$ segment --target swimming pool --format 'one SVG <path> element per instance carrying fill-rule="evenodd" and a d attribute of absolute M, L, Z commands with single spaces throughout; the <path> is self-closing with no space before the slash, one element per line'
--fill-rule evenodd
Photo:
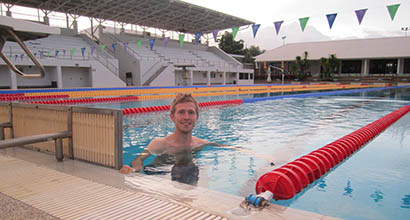
<path fill-rule="evenodd" d="M 289 99 L 271 100 L 221 108 L 210 108 L 201 111 L 200 118 L 194 131 L 194 135 L 215 142 L 247 148 L 250 153 L 208 146 L 197 155 L 196 160 L 200 170 L 198 185 L 218 191 L 244 196 L 254 192 L 255 183 L 259 176 L 269 171 L 325 145 L 376 120 L 410 102 L 410 88 L 402 89 L 356 93 L 334 96 L 311 97 L 300 99 Z M 408 185 L 410 178 L 406 175 L 410 170 L 410 164 L 407 160 L 410 155 L 410 116 L 409 113 L 364 147 L 291 200 L 274 202 L 278 204 L 347 219 L 402 219 L 410 215 L 410 193 Z M 124 122 L 124 164 L 129 164 L 132 159 L 141 152 L 153 138 L 166 136 L 173 131 L 173 125 L 166 112 L 159 112 L 138 117 L 125 117 Z M 212 100 L 229 98 L 231 97 L 211 97 Z M 163 100 L 164 104 L 169 104 L 169 100 Z M 170 178 L 168 173 L 163 178 Z M 149 105 L 153 103 L 140 103 Z M 275 166 L 270 165 L 274 162 Z"/>

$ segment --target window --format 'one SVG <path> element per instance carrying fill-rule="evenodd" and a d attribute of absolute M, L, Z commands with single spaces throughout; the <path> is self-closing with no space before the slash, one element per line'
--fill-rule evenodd
<path fill-rule="evenodd" d="M 342 68 L 341 73 L 344 74 L 361 73 L 362 61 L 363 60 L 343 60 L 342 63 Z"/>
<path fill-rule="evenodd" d="M 369 74 L 393 74 L 397 73 L 397 59 L 385 59 L 383 60 L 370 60 L 370 69 Z"/>
<path fill-rule="evenodd" d="M 211 73 L 211 78 L 216 78 L 216 73 Z"/>
<path fill-rule="evenodd" d="M 404 64 L 403 73 L 407 73 L 408 75 L 410 72 L 410 58 L 406 59 L 404 59 Z"/>
<path fill-rule="evenodd" d="M 239 78 L 241 80 L 248 80 L 249 78 L 248 73 L 240 73 Z"/>

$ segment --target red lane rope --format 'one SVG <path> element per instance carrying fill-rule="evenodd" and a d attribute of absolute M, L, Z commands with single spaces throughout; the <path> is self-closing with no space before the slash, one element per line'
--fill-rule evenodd
<path fill-rule="evenodd" d="M 339 139 L 327 145 L 297 159 L 267 173 L 261 176 L 256 183 L 256 190 L 257 194 L 267 191 L 272 191 L 274 200 L 282 200 L 291 198 L 325 173 L 362 147 L 379 134 L 410 111 L 410 105 L 408 105 L 398 109 L 387 115 Z"/>
<path fill-rule="evenodd" d="M 167 111 L 170 109 L 170 105 L 167 105 L 163 106 L 151 106 L 147 107 L 131 108 L 123 109 L 123 115 L 132 114 L 144 113 L 160 111 Z M 239 100 L 230 100 L 218 101 L 204 102 L 198 103 L 199 107 L 205 107 L 221 105 L 229 105 L 242 104 L 242 100 L 238 99 Z"/>
<path fill-rule="evenodd" d="M 38 104 L 70 104 L 89 103 L 106 102 L 125 101 L 136 101 L 140 99 L 136 96 L 128 96 L 126 97 L 117 97 L 97 98 L 91 98 L 77 99 L 57 100 L 39 101 L 35 102 L 31 102 L 29 103 Z"/>

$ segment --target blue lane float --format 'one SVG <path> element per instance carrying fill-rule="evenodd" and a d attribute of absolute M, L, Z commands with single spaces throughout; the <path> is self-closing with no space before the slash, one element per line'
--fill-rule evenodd
<path fill-rule="evenodd" d="M 409 88 L 410 86 L 394 86 L 390 87 L 373 88 L 363 89 L 354 89 L 350 90 L 334 91 L 324 92 L 306 93 L 287 95 L 280 96 L 264 97 L 253 98 L 247 99 L 243 99 L 243 103 L 252 103 L 261 101 L 274 100 L 290 98 L 302 98 L 318 96 L 337 95 L 344 94 L 361 92 L 376 91 L 390 89 Z"/>

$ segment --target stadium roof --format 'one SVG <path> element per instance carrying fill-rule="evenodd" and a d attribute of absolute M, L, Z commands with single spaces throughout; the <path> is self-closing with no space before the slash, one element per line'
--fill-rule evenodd
<path fill-rule="evenodd" d="M 368 59 L 387 58 L 410 57 L 410 37 L 391 37 L 387 38 L 375 38 L 365 39 L 345 40 L 329 41 L 317 42 L 297 43 L 287 44 L 264 53 L 256 57 L 256 62 L 273 61 L 294 61 L 296 56 L 302 56 L 306 50 L 309 53 L 308 60 L 318 60 L 322 57 L 327 57 L 331 54 L 336 54 L 336 57 L 340 59 Z"/>
<path fill-rule="evenodd" d="M 78 15 L 108 20 L 111 20 L 123 23 L 133 24 L 173 31 L 177 31 L 187 33 L 194 33 L 196 32 L 209 33 L 217 29 L 221 30 L 234 27 L 238 27 L 255 23 L 250 21 L 236 17 L 213 10 L 192 4 L 177 0 L 44 0 L 17 0 L 12 2 L 16 5 Z"/>

